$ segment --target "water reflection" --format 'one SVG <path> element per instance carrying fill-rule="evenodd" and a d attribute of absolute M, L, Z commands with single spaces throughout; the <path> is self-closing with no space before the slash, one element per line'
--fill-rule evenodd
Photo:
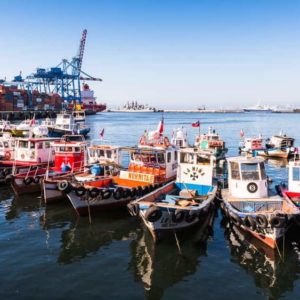
<path fill-rule="evenodd" d="M 211 216 L 210 226 L 201 228 L 188 236 L 184 238 L 178 235 L 181 253 L 176 245 L 175 238 L 162 241 L 156 245 L 147 229 L 141 230 L 138 235 L 136 240 L 132 241 L 131 246 L 132 258 L 129 267 L 132 271 L 136 280 L 140 281 L 144 285 L 145 294 L 147 299 L 161 299 L 166 289 L 181 281 L 186 277 L 196 272 L 199 265 L 200 257 L 207 255 L 207 240 L 213 233 L 212 228 L 214 216 Z"/>
<path fill-rule="evenodd" d="M 300 271 L 298 256 L 294 249 L 291 245 L 290 241 L 286 241 L 284 249 L 281 247 L 280 255 L 276 249 L 274 250 L 268 247 L 242 230 L 231 224 L 223 219 L 222 222 L 225 229 L 225 236 L 229 243 L 232 259 L 232 261 L 236 263 L 246 270 L 246 272 L 252 276 L 257 287 L 261 288 L 264 294 L 271 299 L 279 299 L 286 291 L 292 291 L 294 287 L 294 282 L 298 279 Z"/>
<path fill-rule="evenodd" d="M 60 249 L 57 261 L 62 264 L 69 264 L 84 258 L 89 255 L 96 254 L 101 247 L 108 245 L 114 241 L 123 240 L 130 240 L 136 237 L 137 224 L 131 217 L 124 217 L 124 213 L 118 212 L 107 213 L 98 217 L 92 219 L 92 224 L 89 224 L 88 218 L 78 218 L 69 207 L 61 210 L 54 209 L 54 207 L 46 208 L 46 209 L 40 220 L 41 226 L 47 233 L 47 240 L 51 239 L 51 230 L 58 228 L 60 228 L 61 239 L 60 244 Z"/>
<path fill-rule="evenodd" d="M 271 166 L 277 168 L 275 167 L 279 168 L 283 168 L 287 167 L 288 163 L 288 159 L 282 158 L 270 158 L 266 159 L 266 162 Z"/>

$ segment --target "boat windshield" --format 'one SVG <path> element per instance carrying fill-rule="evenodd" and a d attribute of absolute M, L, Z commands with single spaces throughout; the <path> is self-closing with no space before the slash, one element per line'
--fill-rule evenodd
<path fill-rule="evenodd" d="M 293 167 L 293 181 L 300 181 L 300 168 L 298 167 Z"/>
<path fill-rule="evenodd" d="M 241 164 L 241 168 L 242 178 L 244 180 L 259 180 L 259 164 L 257 163 L 251 163 L 253 164 L 248 163 L 246 164 Z"/>

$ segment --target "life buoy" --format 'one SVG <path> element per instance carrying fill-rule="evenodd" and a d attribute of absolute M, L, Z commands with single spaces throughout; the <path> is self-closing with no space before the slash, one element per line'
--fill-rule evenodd
<path fill-rule="evenodd" d="M 100 193 L 100 192 L 97 188 L 93 188 L 88 191 L 90 197 L 92 198 L 96 198 Z"/>
<path fill-rule="evenodd" d="M 128 210 L 130 215 L 135 217 L 139 215 L 139 210 L 140 212 L 139 205 L 136 203 L 129 203 L 127 206 Z"/>
<path fill-rule="evenodd" d="M 287 221 L 285 213 L 284 215 L 280 215 L 274 216 L 270 219 L 270 223 L 271 227 L 277 228 L 281 228 L 285 226 Z"/>
<path fill-rule="evenodd" d="M 61 182 L 60 180 L 57 184 L 57 187 L 59 191 L 66 191 L 68 189 L 69 185 L 68 181 L 66 180 L 62 180 Z"/>
<path fill-rule="evenodd" d="M 103 199 L 109 199 L 111 197 L 112 193 L 113 192 L 109 189 L 104 189 L 102 190 L 101 191 L 101 195 Z"/>
<path fill-rule="evenodd" d="M 172 215 L 172 221 L 175 223 L 179 223 L 183 221 L 185 219 L 186 213 L 185 211 L 181 209 L 177 209 Z"/>
<path fill-rule="evenodd" d="M 113 195 L 114 199 L 116 200 L 120 200 L 123 196 L 123 189 L 120 187 L 118 187 L 118 188 L 114 190 Z"/>
<path fill-rule="evenodd" d="M 189 211 L 186 215 L 185 220 L 187 223 L 192 223 L 197 217 L 197 213 L 193 211 Z"/>
<path fill-rule="evenodd" d="M 258 188 L 257 184 L 253 182 L 250 182 L 247 186 L 247 190 L 251 193 L 253 193 L 257 192 Z"/>
<path fill-rule="evenodd" d="M 82 186 L 78 187 L 75 189 L 75 194 L 79 197 L 81 197 L 85 195 L 86 191 L 86 189 Z"/>
<path fill-rule="evenodd" d="M 170 146 L 170 142 L 168 138 L 169 137 L 164 137 L 164 141 L 163 139 L 164 143 L 165 148 L 166 147 L 169 147 Z"/>
<path fill-rule="evenodd" d="M 33 178 L 33 181 L 35 184 L 39 184 L 40 182 L 40 177 L 36 176 L 38 177 Z"/>
<path fill-rule="evenodd" d="M 255 230 L 257 225 L 254 217 L 253 217 L 249 215 L 245 217 L 244 225 L 252 230 Z"/>
<path fill-rule="evenodd" d="M 23 183 L 26 185 L 30 185 L 28 184 L 32 183 L 33 179 L 30 177 L 26 177 L 23 179 Z"/>
<path fill-rule="evenodd" d="M 11 152 L 10 151 L 6 151 L 4 157 L 5 160 L 10 160 L 11 158 Z"/>
<path fill-rule="evenodd" d="M 154 222 L 158 221 L 162 216 L 162 212 L 158 206 L 152 206 L 148 208 L 145 214 L 145 219 L 148 221 L 153 223 Z"/>
<path fill-rule="evenodd" d="M 242 224 L 242 220 L 241 219 L 236 213 L 232 212 L 230 212 L 229 215 L 232 222 L 234 224 L 237 226 L 240 226 Z"/>
<path fill-rule="evenodd" d="M 259 228 L 263 228 L 263 229 L 267 228 L 268 224 L 268 221 L 265 215 L 260 214 L 258 215 L 257 215 L 255 219 L 256 223 Z"/>

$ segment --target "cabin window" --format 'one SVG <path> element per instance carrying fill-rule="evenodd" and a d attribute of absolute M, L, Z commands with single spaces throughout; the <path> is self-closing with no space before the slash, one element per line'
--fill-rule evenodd
<path fill-rule="evenodd" d="M 111 151 L 107 151 L 106 155 L 107 153 L 107 158 L 111 158 L 112 156 L 112 155 Z"/>
<path fill-rule="evenodd" d="M 28 142 L 26 141 L 19 141 L 19 148 L 28 148 Z"/>
<path fill-rule="evenodd" d="M 167 162 L 170 163 L 171 161 L 171 152 L 168 152 L 167 155 Z"/>
<path fill-rule="evenodd" d="M 150 161 L 152 164 L 156 164 L 156 155 L 155 154 L 151 154 L 150 157 Z"/>
<path fill-rule="evenodd" d="M 183 163 L 188 163 L 188 161 L 187 154 L 185 153 L 180 153 L 180 162 Z"/>
<path fill-rule="evenodd" d="M 293 167 L 293 181 L 300 181 L 300 168 L 296 167 Z"/>
<path fill-rule="evenodd" d="M 89 155 L 90 157 L 94 157 L 95 155 L 95 151 L 91 149 L 89 151 Z"/>
<path fill-rule="evenodd" d="M 231 174 L 231 178 L 236 180 L 240 180 L 239 164 L 235 162 L 230 162 Z"/>
<path fill-rule="evenodd" d="M 45 141 L 45 148 L 50 148 L 50 141 Z"/>
<path fill-rule="evenodd" d="M 241 164 L 241 168 L 242 178 L 244 180 L 259 180 L 259 167 L 258 169 L 259 164 L 255 163 L 251 164 Z"/>
<path fill-rule="evenodd" d="M 43 149 L 43 144 L 44 143 L 41 142 L 37 143 L 37 149 Z"/>
<path fill-rule="evenodd" d="M 142 154 L 141 157 L 142 162 L 147 163 L 149 162 L 149 156 L 144 154 Z"/>
<path fill-rule="evenodd" d="M 64 125 L 63 128 L 68 129 L 70 127 L 68 125 Z"/>
<path fill-rule="evenodd" d="M 9 143 L 5 141 L 6 142 L 3 142 L 4 147 L 7 148 L 9 147 Z"/>
<path fill-rule="evenodd" d="M 59 152 L 65 152 L 65 147 L 59 147 Z"/>
<path fill-rule="evenodd" d="M 204 158 L 199 155 L 197 155 L 197 164 L 200 164 L 207 163 L 207 159 Z"/>
<path fill-rule="evenodd" d="M 174 158 L 176 162 L 178 158 L 178 154 L 176 150 L 174 153 Z"/>
<path fill-rule="evenodd" d="M 161 164 L 165 163 L 164 154 L 162 153 L 157 153 L 157 160 L 159 164 Z"/>
<path fill-rule="evenodd" d="M 35 149 L 35 143 L 31 142 L 30 143 L 30 149 Z"/>
<path fill-rule="evenodd" d="M 265 166 L 263 162 L 260 163 L 261 174 L 261 178 L 262 180 L 266 179 L 266 177 Z"/>

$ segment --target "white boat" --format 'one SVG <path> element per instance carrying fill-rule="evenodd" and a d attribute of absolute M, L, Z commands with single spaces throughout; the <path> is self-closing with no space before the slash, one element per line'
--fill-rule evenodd
<path fill-rule="evenodd" d="M 295 214 L 300 214 L 299 210 L 290 200 L 284 199 L 278 196 L 270 196 L 268 192 L 268 186 L 267 177 L 265 172 L 264 159 L 260 157 L 234 157 L 228 159 L 228 189 L 222 190 L 222 196 L 223 200 L 221 207 L 225 216 L 236 226 L 249 233 L 270 247 L 274 249 L 278 246 L 278 242 L 286 233 L 290 226 Z"/>
<path fill-rule="evenodd" d="M 0 138 L 0 160 L 12 160 L 14 159 L 15 145 L 15 138 L 8 132 L 4 132 L 2 136 Z"/>
<path fill-rule="evenodd" d="M 258 103 L 258 104 L 252 107 L 244 108 L 244 112 L 272 112 L 272 108 L 268 106 L 264 105 L 262 105 Z"/>
<path fill-rule="evenodd" d="M 182 128 L 177 128 L 173 130 L 171 141 L 171 145 L 178 148 L 178 149 L 183 148 L 185 148 L 189 147 L 188 139 L 187 134 L 187 132 L 185 128 L 181 127 Z"/>
<path fill-rule="evenodd" d="M 129 100 L 123 107 L 119 107 L 115 109 L 110 109 L 107 111 L 112 112 L 154 112 L 158 111 L 156 108 L 152 107 L 147 104 L 146 105 L 142 104 L 140 104 L 136 101 L 129 102 Z"/>
<path fill-rule="evenodd" d="M 266 149 L 265 145 L 264 140 L 261 136 L 257 137 L 253 137 L 251 138 L 245 137 L 240 144 L 239 150 L 240 152 L 245 153 L 253 154 L 255 151 L 260 150 L 264 151 Z"/>
<path fill-rule="evenodd" d="M 209 223 L 209 216 L 214 208 L 213 202 L 216 195 L 217 188 L 213 183 L 213 172 L 214 164 L 213 160 L 203 159 L 199 149 L 189 148 L 179 150 L 179 163 L 177 171 L 177 177 L 176 181 L 163 186 L 157 190 L 127 205 L 132 216 L 139 216 L 151 233 L 154 239 L 158 240 L 164 237 L 165 235 L 179 231 L 187 230 L 197 225 L 202 226 Z"/>

